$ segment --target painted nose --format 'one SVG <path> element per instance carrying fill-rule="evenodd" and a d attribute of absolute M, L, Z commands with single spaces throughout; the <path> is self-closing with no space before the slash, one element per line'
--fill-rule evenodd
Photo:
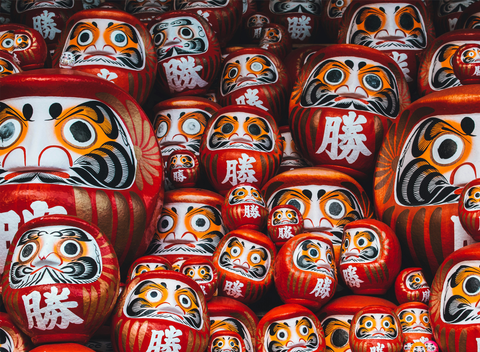
<path fill-rule="evenodd" d="M 364 99 L 368 98 L 368 94 L 362 86 L 359 80 L 358 75 L 352 73 L 347 80 L 343 85 L 336 89 L 335 93 L 336 93 L 340 96 L 349 98 L 358 99 Z"/>

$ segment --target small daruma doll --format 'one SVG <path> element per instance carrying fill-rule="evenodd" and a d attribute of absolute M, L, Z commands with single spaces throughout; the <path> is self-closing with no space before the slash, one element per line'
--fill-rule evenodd
<path fill-rule="evenodd" d="M 10 247 L 2 280 L 2 296 L 5 307 L 17 326 L 37 344 L 49 342 L 71 342 L 86 343 L 106 320 L 113 308 L 117 299 L 120 281 L 120 274 L 118 262 L 115 252 L 107 237 L 95 226 L 79 218 L 66 215 L 52 215 L 34 219 L 20 227 Z"/>
<path fill-rule="evenodd" d="M 404 339 L 404 344 L 409 343 L 421 342 L 423 343 L 429 340 L 433 339 L 433 335 L 429 316 L 428 307 L 426 304 L 419 302 L 408 302 L 398 306 L 395 311 L 395 312 L 399 319 Z"/>
<path fill-rule="evenodd" d="M 458 204 L 458 210 L 460 221 L 463 227 L 472 237 L 476 241 L 480 240 L 480 179 L 476 179 L 469 182 L 464 188 L 460 196 Z"/>
<path fill-rule="evenodd" d="M 278 127 L 271 115 L 259 108 L 247 106 L 231 105 L 221 109 L 214 114 L 209 121 L 203 136 L 200 152 L 200 159 L 210 182 L 217 192 L 224 195 L 234 186 L 244 182 L 250 183 L 259 189 L 275 175 L 279 167 L 282 153 L 282 144 Z"/>
<path fill-rule="evenodd" d="M 277 248 L 282 246 L 291 238 L 296 236 L 304 231 L 304 222 L 303 217 L 299 209 L 292 205 L 285 204 L 276 206 L 270 211 L 267 226 L 269 235 L 273 242 L 276 244 Z"/>
<path fill-rule="evenodd" d="M 237 333 L 232 331 L 224 330 L 220 330 L 211 334 L 209 344 L 207 348 L 206 352 L 246 352 L 245 344 L 241 336 Z"/>
<path fill-rule="evenodd" d="M 8 314 L 0 311 L 0 341 L 2 352 L 26 352 L 31 350 L 33 346 L 30 338 L 17 328 Z"/>
<path fill-rule="evenodd" d="M 344 235 L 341 249 L 339 271 L 344 281 L 347 285 L 354 293 L 359 294 L 375 295 L 384 294 L 394 282 L 400 270 L 401 264 L 401 252 L 400 245 L 392 229 L 380 221 L 372 219 L 364 219 L 351 222 L 344 227 Z"/>
<path fill-rule="evenodd" d="M 393 309 L 385 306 L 366 306 L 355 314 L 352 321 L 349 336 L 349 341 L 352 352 L 388 351 L 395 352 L 401 352 L 403 345 L 403 336 L 400 323 Z"/>
<path fill-rule="evenodd" d="M 120 10 L 106 9 L 92 9 L 81 11 L 69 18 L 53 58 L 53 67 L 72 69 L 92 74 L 111 81 L 126 91 L 141 104 L 145 102 L 153 86 L 157 66 L 154 47 L 151 38 L 143 25 L 137 18 Z"/>
<path fill-rule="evenodd" d="M 172 271 L 153 271 L 137 277 L 130 281 L 117 303 L 112 320 L 112 340 L 115 351 L 124 352 L 145 351 L 153 349 L 159 346 L 173 345 L 176 352 L 203 352 L 208 344 L 210 327 L 205 299 L 201 290 L 195 281 L 183 274 Z"/>
<path fill-rule="evenodd" d="M 205 301 L 210 301 L 213 296 L 217 294 L 218 280 L 218 275 L 217 270 L 210 259 L 203 257 L 197 257 L 188 259 L 183 263 L 180 268 L 180 272 L 185 275 L 197 282 L 201 289 L 205 297 Z"/>
<path fill-rule="evenodd" d="M 250 183 L 241 183 L 234 187 L 225 195 L 225 202 L 222 208 L 222 217 L 227 228 L 232 231 L 238 228 L 246 228 L 259 231 L 262 231 L 267 222 L 268 209 L 260 191 Z"/>
<path fill-rule="evenodd" d="M 430 287 L 426 280 L 420 267 L 415 267 L 402 270 L 395 280 L 395 295 L 397 300 L 400 304 L 417 301 L 423 303 L 428 304 L 430 296 Z"/>
<path fill-rule="evenodd" d="M 14 56 L 6 52 L 4 52 L 0 51 L 0 78 L 14 74 L 22 72 L 22 70 L 20 66 L 16 63 Z"/>
<path fill-rule="evenodd" d="M 264 49 L 271 52 L 276 55 L 283 60 L 288 53 L 292 50 L 292 45 L 290 35 L 285 27 L 281 25 L 274 23 L 263 25 L 262 32 L 259 44 L 260 48 Z"/>
<path fill-rule="evenodd" d="M 295 351 L 310 352 L 323 352 L 325 349 L 325 342 L 323 329 L 317 317 L 309 309 L 297 304 L 285 304 L 272 309 L 264 315 L 257 327 L 257 352 Z"/>
<path fill-rule="evenodd" d="M 167 166 L 167 176 L 169 180 L 174 188 L 179 188 L 194 187 L 196 184 L 199 177 L 200 169 L 200 165 L 197 156 L 192 152 L 188 150 L 175 150 L 170 156 Z"/>
<path fill-rule="evenodd" d="M 131 266 L 127 274 L 127 280 L 126 278 L 127 283 L 134 278 L 147 272 L 158 270 L 172 270 L 172 265 L 169 260 L 163 257 L 159 256 L 151 255 L 143 256 L 135 260 Z"/>
<path fill-rule="evenodd" d="M 149 31 L 153 39 L 158 62 L 157 75 L 157 84 L 165 94 L 172 96 L 205 94 L 209 89 L 220 67 L 221 55 L 220 48 L 217 38 L 204 18 L 197 14 L 190 14 L 183 11 L 169 11 L 159 16 L 150 24 Z"/>
<path fill-rule="evenodd" d="M 276 253 L 276 248 L 272 241 L 265 235 L 258 231 L 246 229 L 240 229 L 229 232 L 218 245 L 213 258 L 213 262 L 218 271 L 219 277 L 219 295 L 228 296 L 247 304 L 257 301 L 266 293 L 273 282 L 273 265 L 275 261 Z"/>
<path fill-rule="evenodd" d="M 479 313 L 480 290 L 480 243 L 475 243 L 458 250 L 449 255 L 438 269 L 432 284 L 432 292 L 429 303 L 430 321 L 435 339 L 443 352 L 470 351 L 480 348 L 480 317 Z"/>
<path fill-rule="evenodd" d="M 333 246 L 330 240 L 319 234 L 309 233 L 305 233 L 296 236 L 285 243 L 282 247 L 275 260 L 274 273 L 275 286 L 279 295 L 284 303 L 296 303 L 315 311 L 319 309 L 333 297 L 337 286 L 337 277 Z"/>

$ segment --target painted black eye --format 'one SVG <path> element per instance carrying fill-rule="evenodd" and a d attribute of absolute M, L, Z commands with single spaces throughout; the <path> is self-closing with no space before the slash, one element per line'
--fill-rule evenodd
<path fill-rule="evenodd" d="M 288 334 L 286 330 L 282 329 L 280 329 L 277 333 L 277 338 L 281 341 L 283 341 L 287 339 L 288 338 Z"/>
<path fill-rule="evenodd" d="M 310 248 L 308 252 L 309 256 L 313 258 L 317 258 L 319 255 L 319 253 L 317 249 L 313 248 Z"/>
<path fill-rule="evenodd" d="M 65 141 L 72 146 L 78 148 L 87 148 L 94 144 L 95 140 L 96 142 L 97 135 L 95 130 L 91 123 L 86 120 L 80 119 L 69 119 L 64 125 L 62 131 L 62 135 Z"/>
<path fill-rule="evenodd" d="M 194 33 L 193 32 L 190 28 L 186 27 L 182 27 L 179 31 L 179 35 L 184 39 L 192 39 L 194 37 Z"/>
<path fill-rule="evenodd" d="M 35 242 L 32 242 L 28 243 L 21 249 L 19 257 L 22 262 L 29 260 L 35 253 L 37 250 L 37 245 Z"/>
<path fill-rule="evenodd" d="M 17 119 L 11 118 L 6 120 L 0 124 L 0 148 L 5 148 L 9 147 L 17 141 L 21 134 L 22 130 L 22 125 Z"/>
<path fill-rule="evenodd" d="M 77 242 L 73 240 L 66 240 L 68 241 L 63 242 L 60 248 L 60 250 L 61 254 L 67 257 L 74 257 L 80 254 L 81 252 L 81 247 L 78 242 Z"/>
<path fill-rule="evenodd" d="M 326 82 L 326 83 L 334 85 L 340 84 L 344 79 L 345 76 L 343 71 L 340 70 L 335 68 L 336 69 L 331 69 L 327 71 L 324 77 Z"/>
<path fill-rule="evenodd" d="M 256 124 L 250 124 L 247 129 L 248 129 L 249 133 L 255 136 L 257 136 L 261 134 L 261 128 Z"/>
<path fill-rule="evenodd" d="M 332 200 L 327 201 L 325 208 L 325 213 L 329 216 L 336 220 L 340 219 L 344 217 L 346 212 L 345 206 L 341 201 L 334 199 L 330 199 Z"/>
<path fill-rule="evenodd" d="M 117 46 L 120 47 L 124 47 L 127 45 L 128 41 L 128 39 L 125 33 L 119 30 L 114 30 L 116 31 L 113 31 L 110 37 L 111 41 Z"/>
<path fill-rule="evenodd" d="M 77 38 L 77 43 L 82 46 L 88 45 L 92 43 L 94 38 L 93 33 L 93 32 L 87 29 L 86 29 L 82 31 L 81 31 Z"/>
<path fill-rule="evenodd" d="M 464 292 L 468 295 L 477 295 L 480 291 L 480 278 L 477 276 L 470 276 L 464 281 L 463 288 Z"/>
<path fill-rule="evenodd" d="M 357 243 L 358 247 L 362 247 L 366 245 L 367 243 L 367 241 L 363 238 L 359 238 L 357 241 Z"/>
<path fill-rule="evenodd" d="M 338 348 L 345 346 L 348 342 L 349 338 L 349 334 L 348 331 L 341 329 L 337 329 L 332 333 L 331 337 L 331 341 L 332 345 Z"/>
<path fill-rule="evenodd" d="M 158 47 L 158 46 L 162 45 L 166 38 L 164 32 L 160 32 L 156 34 L 155 34 L 153 38 L 154 42 L 154 45 Z"/>
<path fill-rule="evenodd" d="M 2 46 L 7 49 L 12 47 L 14 44 L 14 40 L 10 38 L 5 39 L 2 43 Z"/>
<path fill-rule="evenodd" d="M 158 127 L 156 133 L 156 137 L 159 139 L 164 137 L 168 131 L 168 126 L 167 122 L 163 121 L 158 125 Z"/>
<path fill-rule="evenodd" d="M 228 71 L 228 78 L 234 78 L 238 75 L 239 71 L 237 68 L 233 68 Z"/>
<path fill-rule="evenodd" d="M 191 224 L 192 228 L 196 231 L 204 232 L 210 228 L 210 221 L 207 216 L 200 214 L 198 214 L 193 216 L 191 220 Z"/>
<path fill-rule="evenodd" d="M 369 32 L 374 32 L 378 31 L 381 27 L 382 25 L 382 21 L 380 17 L 376 15 L 372 14 L 368 16 L 367 17 L 364 22 L 365 29 Z"/>
<path fill-rule="evenodd" d="M 383 86 L 381 78 L 378 75 L 374 74 L 369 74 L 365 76 L 364 75 L 363 82 L 367 89 L 375 91 L 377 91 L 381 90 Z"/>
<path fill-rule="evenodd" d="M 174 223 L 174 221 L 172 217 L 168 215 L 163 215 L 158 222 L 157 228 L 160 233 L 164 233 L 168 231 L 173 227 Z"/>
<path fill-rule="evenodd" d="M 400 17 L 399 19 L 399 23 L 402 28 L 409 31 L 409 30 L 413 29 L 414 25 L 414 20 L 411 14 L 407 13 L 403 13 Z"/>
<path fill-rule="evenodd" d="M 292 200 L 288 200 L 286 204 L 294 206 L 296 208 L 303 214 L 304 208 L 305 208 L 304 203 L 297 199 L 290 199 Z"/>
<path fill-rule="evenodd" d="M 222 133 L 227 134 L 231 133 L 232 131 L 233 133 L 234 128 L 233 124 L 229 123 L 225 123 L 227 124 L 222 125 L 221 129 Z"/>
<path fill-rule="evenodd" d="M 432 151 L 432 159 L 437 163 L 441 165 L 448 165 L 453 163 L 457 161 L 462 157 L 464 148 L 464 143 L 461 137 L 457 135 L 453 134 L 445 134 L 437 138 L 433 144 Z"/>
<path fill-rule="evenodd" d="M 157 302 L 161 300 L 162 299 L 162 295 L 161 291 L 157 290 L 150 290 L 146 295 L 147 300 L 150 302 Z"/>
<path fill-rule="evenodd" d="M 187 295 L 183 294 L 178 297 L 179 301 L 179 302 L 184 308 L 188 309 L 192 307 L 193 303 L 191 299 Z"/>

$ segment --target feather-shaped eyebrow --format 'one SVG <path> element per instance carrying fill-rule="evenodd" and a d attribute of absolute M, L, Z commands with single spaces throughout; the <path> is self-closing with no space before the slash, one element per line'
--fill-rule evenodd
<path fill-rule="evenodd" d="M 110 23 L 106 31 L 107 34 L 116 30 L 120 30 L 128 36 L 133 42 L 137 44 L 139 41 L 139 39 L 135 30 L 132 26 L 126 23 Z"/>
<path fill-rule="evenodd" d="M 89 23 L 91 22 L 78 22 L 73 28 L 69 37 L 69 40 L 71 40 L 78 36 L 78 35 L 82 30 L 87 29 L 91 30 L 93 32 L 98 34 L 99 30 L 95 22 Z"/>
<path fill-rule="evenodd" d="M 450 279 L 450 287 L 453 288 L 457 287 L 466 277 L 472 274 L 475 274 L 480 276 L 480 268 L 468 266 L 466 265 L 461 265 L 454 273 Z"/>
<path fill-rule="evenodd" d="M 223 115 L 219 117 L 215 123 L 214 128 L 215 129 L 219 128 L 221 123 L 225 123 L 229 122 L 235 125 L 238 124 L 238 117 L 236 116 Z"/>
<path fill-rule="evenodd" d="M 363 7 L 359 12 L 356 17 L 355 24 L 357 24 L 357 25 L 363 22 L 368 15 L 372 13 L 379 15 L 382 17 L 386 16 L 385 15 L 385 12 L 378 8 L 372 7 Z"/>

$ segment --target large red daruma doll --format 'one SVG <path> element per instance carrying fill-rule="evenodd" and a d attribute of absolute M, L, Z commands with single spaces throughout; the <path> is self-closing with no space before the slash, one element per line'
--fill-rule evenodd
<path fill-rule="evenodd" d="M 478 350 L 480 346 L 479 304 L 480 282 L 480 243 L 475 243 L 456 251 L 447 257 L 437 271 L 432 286 L 432 292 L 429 303 L 430 322 L 435 339 L 443 352 L 462 352 Z"/>
<path fill-rule="evenodd" d="M 376 210 L 379 219 L 394 229 L 404 252 L 409 251 L 416 264 L 422 268 L 426 277 L 430 278 L 447 256 L 454 251 L 475 241 L 464 229 L 459 218 L 458 203 L 462 190 L 469 181 L 478 177 L 478 166 L 480 162 L 478 155 L 477 134 L 480 117 L 477 113 L 480 85 L 470 85 L 450 89 L 428 95 L 411 104 L 404 112 L 397 123 L 389 130 L 379 154 L 374 181 L 374 198 Z"/>
<path fill-rule="evenodd" d="M 289 109 L 289 122 L 292 135 L 298 149 L 304 157 L 314 164 L 332 168 L 346 173 L 360 180 L 367 180 L 374 168 L 376 157 L 383 137 L 391 124 L 395 122 L 400 113 L 410 102 L 410 97 L 405 79 L 398 67 L 392 59 L 377 50 L 357 45 L 334 45 L 320 50 L 310 58 L 300 73 L 292 93 Z"/>
<path fill-rule="evenodd" d="M 203 135 L 200 150 L 200 160 L 211 183 L 217 192 L 224 195 L 234 186 L 240 183 L 246 182 L 260 188 L 276 174 L 280 164 L 282 153 L 282 141 L 277 125 L 271 115 L 260 109 L 255 107 L 235 105 L 231 105 L 218 110 L 210 119 Z"/>
<path fill-rule="evenodd" d="M 92 74 L 111 81 L 129 93 L 140 104 L 144 103 L 153 87 L 157 66 L 155 51 L 152 43 L 152 39 L 143 25 L 137 18 L 123 11 L 111 9 L 91 9 L 81 11 L 70 17 L 63 31 L 62 36 L 53 57 L 53 67 L 72 69 Z"/>
<path fill-rule="evenodd" d="M 135 258 L 143 254 L 155 232 L 155 222 L 160 213 L 163 199 L 163 173 L 159 149 L 149 121 L 141 108 L 127 93 L 108 81 L 76 71 L 50 69 L 18 74 L 2 78 L 2 92 L 0 100 L 0 128 L 3 144 L 0 154 L 1 173 L 0 190 L 4 196 L 0 205 L 1 220 L 5 225 L 0 233 L 3 248 L 7 248 L 19 226 L 35 217 L 51 214 L 64 214 L 75 215 L 96 225 L 110 238 L 123 269 L 127 270 Z M 6 250 L 0 252 L 0 257 L 5 258 Z"/>
<path fill-rule="evenodd" d="M 21 227 L 14 238 L 8 254 L 2 279 L 2 297 L 7 311 L 17 326 L 32 339 L 34 344 L 41 344 L 49 342 L 71 342 L 86 343 L 106 320 L 113 309 L 118 295 L 120 280 L 120 273 L 117 258 L 111 244 L 98 227 L 76 217 L 65 215 L 51 215 L 32 220 Z"/>

